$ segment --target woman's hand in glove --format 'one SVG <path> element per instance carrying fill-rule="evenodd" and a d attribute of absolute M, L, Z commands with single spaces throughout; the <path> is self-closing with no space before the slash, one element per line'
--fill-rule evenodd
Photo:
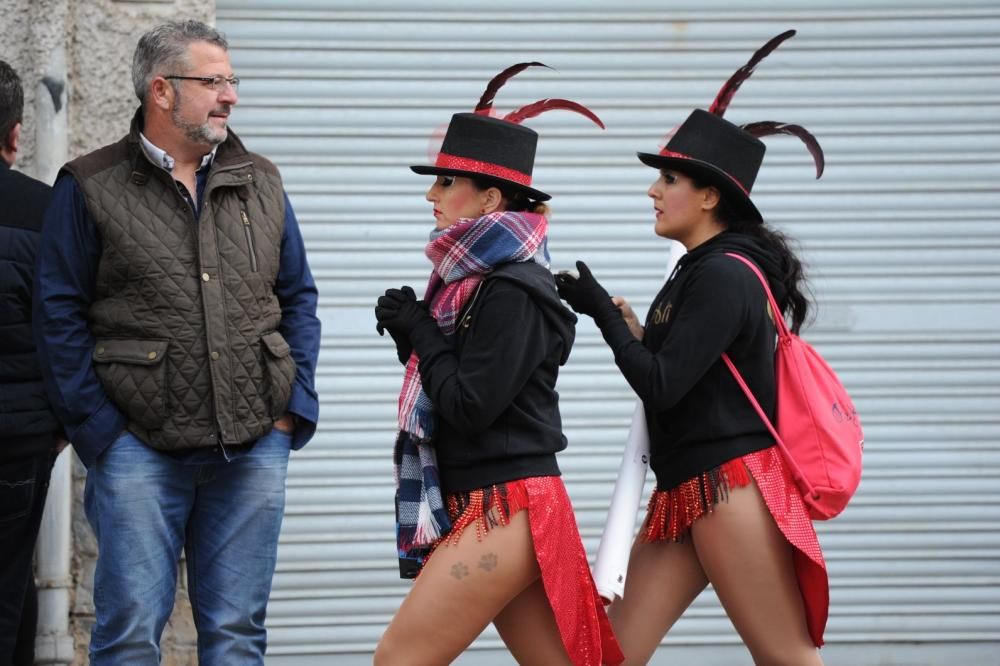
<path fill-rule="evenodd" d="M 382 336 L 387 330 L 396 346 L 398 360 L 402 364 L 406 364 L 413 350 L 413 346 L 408 336 L 394 329 L 384 327 L 380 321 L 376 327 L 377 332 Z"/>
<path fill-rule="evenodd" d="M 436 324 L 432 316 L 428 313 L 425 302 L 417 300 L 413 289 L 408 286 L 404 286 L 399 289 L 389 289 L 378 299 L 375 311 L 377 322 L 377 329 L 381 335 L 383 329 L 389 329 L 391 336 L 394 332 L 408 337 L 412 331 L 421 325 L 427 323 Z"/>
<path fill-rule="evenodd" d="M 559 295 L 578 313 L 591 316 L 599 323 L 606 320 L 610 317 L 621 316 L 619 311 L 608 293 L 595 278 L 585 263 L 577 260 L 576 265 L 580 277 L 575 277 L 568 273 L 560 272 L 555 278 Z"/>

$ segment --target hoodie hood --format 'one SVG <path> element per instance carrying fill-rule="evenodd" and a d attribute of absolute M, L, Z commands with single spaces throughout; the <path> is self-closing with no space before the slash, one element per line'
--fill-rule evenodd
<path fill-rule="evenodd" d="M 779 305 L 784 308 L 787 294 L 782 278 L 785 272 L 779 255 L 765 245 L 763 241 L 755 237 L 731 231 L 724 231 L 691 250 L 678 261 L 678 270 L 682 270 L 702 260 L 709 255 L 730 252 L 741 254 L 754 262 L 766 275 L 772 292 Z"/>
<path fill-rule="evenodd" d="M 516 283 L 530 294 L 554 330 L 563 339 L 563 354 L 559 365 L 564 365 L 568 360 L 575 336 L 576 315 L 563 304 L 558 295 L 554 279 L 550 271 L 534 261 L 503 264 L 486 276 L 485 280 L 501 279 Z"/>

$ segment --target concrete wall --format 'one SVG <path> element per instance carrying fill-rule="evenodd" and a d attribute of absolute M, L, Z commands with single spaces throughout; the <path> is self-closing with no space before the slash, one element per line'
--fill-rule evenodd
<path fill-rule="evenodd" d="M 30 175 L 37 175 L 34 107 L 39 83 L 61 51 L 65 60 L 69 118 L 69 157 L 73 158 L 117 139 L 126 131 L 137 101 L 132 90 L 130 74 L 131 55 L 138 38 L 144 31 L 165 20 L 191 18 L 213 22 L 215 14 L 215 0 L 0 0 L 0 19 L 4 34 L 0 42 L 0 57 L 15 67 L 24 82 L 26 110 L 22 152 L 17 167 Z"/>
<path fill-rule="evenodd" d="M 49 162 L 73 158 L 111 142 L 125 133 L 137 103 L 131 86 L 130 69 L 132 51 L 141 33 L 166 20 L 193 18 L 212 23 L 215 15 L 215 0 L 0 0 L 0 27 L 4 32 L 0 44 L 0 56 L 18 71 L 25 89 L 25 112 L 20 151 L 16 168 L 50 183 L 59 164 Z M 75 664 L 86 664 L 90 630 L 93 620 L 92 588 L 96 546 L 81 507 L 84 467 L 75 459 L 73 478 L 73 536 L 71 624 L 76 650 Z M 162 641 L 164 665 L 175 666 L 197 663 L 194 631 L 182 568 L 177 603 Z M 52 150 L 51 119 L 45 116 L 53 110 L 65 114 L 65 139 Z"/>
<path fill-rule="evenodd" d="M 8 62 L 20 75 L 24 89 L 25 103 L 24 125 L 21 134 L 21 150 L 18 156 L 17 168 L 35 177 L 39 176 L 36 166 L 36 135 L 37 129 L 36 98 L 41 81 L 52 56 L 64 51 L 69 39 L 66 28 L 70 4 L 64 0 L 0 0 L 0 16 L 2 20 L 3 37 L 0 41 L 0 58 Z"/>

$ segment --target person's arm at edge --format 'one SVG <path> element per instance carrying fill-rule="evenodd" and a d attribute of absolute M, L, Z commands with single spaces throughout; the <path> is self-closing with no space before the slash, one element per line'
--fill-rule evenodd
<path fill-rule="evenodd" d="M 285 203 L 285 222 L 281 245 L 280 265 L 274 290 L 280 304 L 283 315 L 278 329 L 289 345 L 296 364 L 296 376 L 287 410 L 297 418 L 292 445 L 293 450 L 302 448 L 314 435 L 318 421 L 319 404 L 315 386 L 315 374 L 321 338 L 321 323 L 316 314 L 318 298 L 318 292 L 308 264 L 303 238 L 288 196 L 284 193 Z"/>
<path fill-rule="evenodd" d="M 87 209 L 83 194 L 73 176 L 64 175 L 57 179 L 45 216 L 36 264 L 33 299 L 33 324 L 39 363 L 52 407 L 82 461 L 88 468 L 127 426 L 127 419 L 107 395 L 93 368 L 92 355 L 95 343 L 87 324 L 87 313 L 94 296 L 97 269 L 101 253 L 101 244 L 97 229 Z"/>

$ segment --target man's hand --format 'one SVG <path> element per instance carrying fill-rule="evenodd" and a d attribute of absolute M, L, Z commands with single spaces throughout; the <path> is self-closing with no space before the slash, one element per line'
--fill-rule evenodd
<path fill-rule="evenodd" d="M 274 428 L 285 433 L 293 433 L 295 430 L 297 417 L 293 414 L 287 411 L 281 418 L 274 422 Z"/>

